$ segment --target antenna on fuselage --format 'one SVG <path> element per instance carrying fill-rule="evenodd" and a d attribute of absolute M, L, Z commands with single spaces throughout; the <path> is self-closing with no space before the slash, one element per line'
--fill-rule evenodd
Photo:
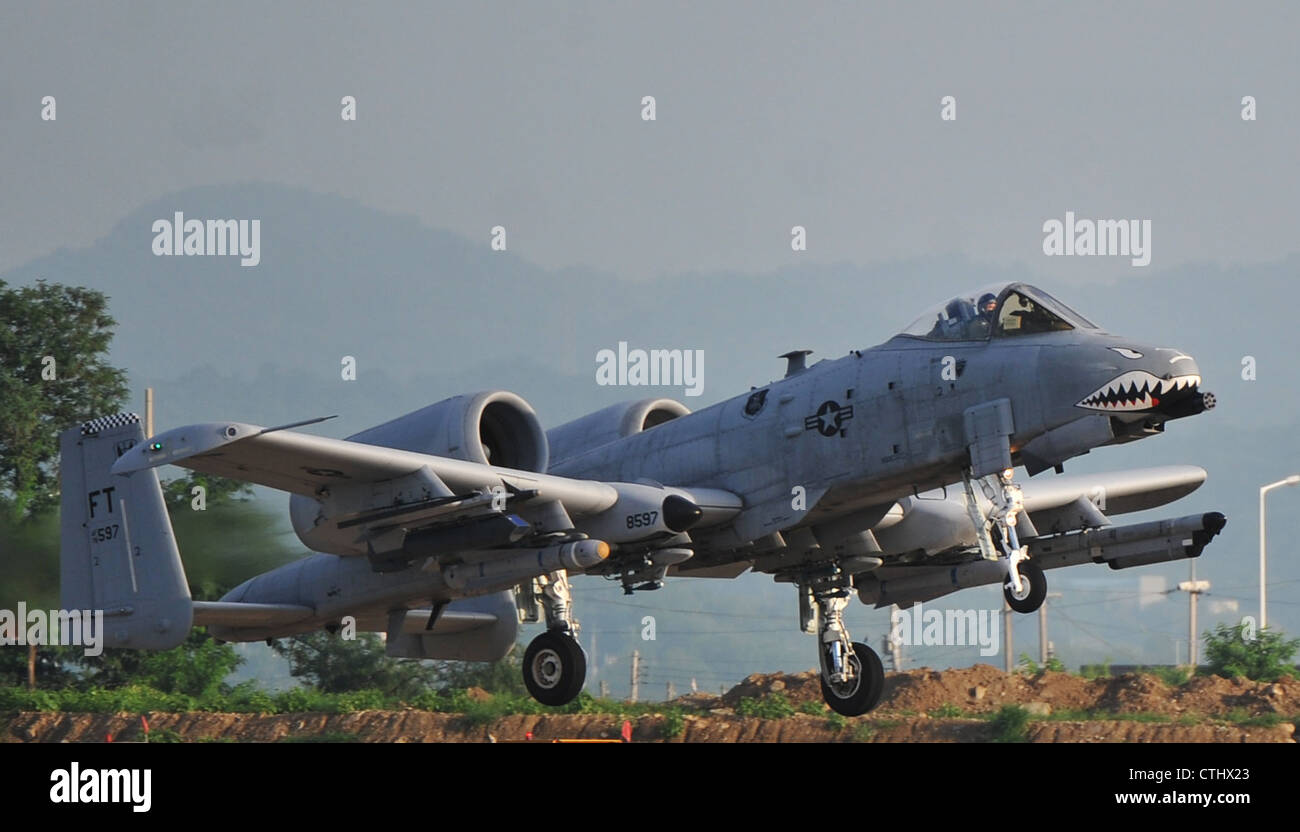
<path fill-rule="evenodd" d="M 787 378 L 806 369 L 806 357 L 814 352 L 808 348 L 801 350 L 793 350 L 778 356 L 787 360 L 787 369 L 784 377 Z"/>

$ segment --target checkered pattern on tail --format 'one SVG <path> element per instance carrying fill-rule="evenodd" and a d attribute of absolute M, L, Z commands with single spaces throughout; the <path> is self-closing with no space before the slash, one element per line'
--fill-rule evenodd
<path fill-rule="evenodd" d="M 126 425 L 141 422 L 140 416 L 135 413 L 121 413 L 115 415 L 96 418 L 83 423 L 80 428 L 81 435 L 95 435 L 102 431 Z"/>

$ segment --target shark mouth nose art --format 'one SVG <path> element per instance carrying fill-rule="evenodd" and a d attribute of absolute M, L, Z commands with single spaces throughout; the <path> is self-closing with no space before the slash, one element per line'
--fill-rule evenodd
<path fill-rule="evenodd" d="M 1181 375 L 1166 379 L 1161 379 L 1146 371 L 1136 370 L 1122 373 L 1078 402 L 1078 407 L 1110 412 L 1139 411 L 1158 407 L 1167 399 L 1180 399 L 1196 391 L 1202 381 L 1198 374 Z"/>

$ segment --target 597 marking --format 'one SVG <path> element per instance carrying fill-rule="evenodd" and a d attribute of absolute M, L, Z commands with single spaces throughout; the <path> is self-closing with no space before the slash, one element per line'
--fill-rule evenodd
<path fill-rule="evenodd" d="M 656 524 L 659 512 L 657 511 L 649 511 L 626 516 L 626 526 L 630 529 L 652 526 Z"/>
<path fill-rule="evenodd" d="M 120 527 L 116 524 L 112 524 L 94 529 L 90 533 L 91 542 L 106 542 L 116 538 Z"/>

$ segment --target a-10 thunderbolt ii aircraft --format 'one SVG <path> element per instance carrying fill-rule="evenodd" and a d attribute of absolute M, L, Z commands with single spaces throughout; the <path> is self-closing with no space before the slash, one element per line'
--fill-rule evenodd
<path fill-rule="evenodd" d="M 96 418 L 63 434 L 63 606 L 105 610 L 108 646 L 166 648 L 182 642 L 191 626 L 204 625 L 220 639 L 252 641 L 354 623 L 358 629 L 386 632 L 390 656 L 488 661 L 505 656 L 522 620 L 547 620 L 524 654 L 524 679 L 535 698 L 553 706 L 573 699 L 585 684 L 586 656 L 577 641 L 568 577 L 579 572 L 618 580 L 627 592 L 660 587 L 666 574 L 731 578 L 751 568 L 796 586 L 802 626 L 816 635 L 823 693 L 836 712 L 855 716 L 875 706 L 884 683 L 880 658 L 846 631 L 842 613 L 854 591 L 864 603 L 909 605 L 973 586 L 1001 583 L 1010 606 L 1023 613 L 1035 610 L 1047 591 L 1043 569 L 1092 562 L 1118 569 L 1198 555 L 1225 523 L 1217 512 L 1120 527 L 1107 516 L 1161 505 L 1197 488 L 1205 472 L 1190 466 L 1084 477 L 1052 476 L 1018 486 L 1015 466 L 1032 476 L 1091 450 L 1159 434 L 1167 422 L 1213 407 L 1192 356 L 1104 331 L 1041 289 L 1017 283 L 954 298 L 881 345 L 805 367 L 805 351 L 790 352 L 785 377 L 694 413 L 671 399 L 649 399 L 607 408 L 544 433 L 532 408 L 516 394 L 489 392 L 451 398 L 341 440 L 237 422 L 196 423 L 146 439 L 136 416 Z M 291 525 L 314 554 L 250 579 L 218 602 L 191 602 L 154 469 L 167 463 L 291 492 Z"/>

